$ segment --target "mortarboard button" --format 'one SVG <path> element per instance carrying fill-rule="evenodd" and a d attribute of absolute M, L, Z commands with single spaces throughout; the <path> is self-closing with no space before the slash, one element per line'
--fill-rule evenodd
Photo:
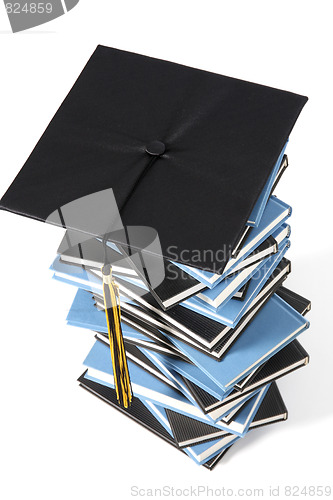
<path fill-rule="evenodd" d="M 165 144 L 162 142 L 157 140 L 155 141 L 150 142 L 146 148 L 146 152 L 151 155 L 154 156 L 160 156 L 164 154 L 165 150 Z"/>

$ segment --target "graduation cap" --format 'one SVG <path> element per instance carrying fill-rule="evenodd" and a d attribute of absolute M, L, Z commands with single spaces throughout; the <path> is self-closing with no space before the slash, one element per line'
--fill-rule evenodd
<path fill-rule="evenodd" d="M 23 167 L 1 200 L 1 208 L 15 213 L 66 227 L 83 238 L 94 236 L 102 239 L 104 244 L 113 241 L 128 249 L 145 250 L 146 255 L 161 257 L 214 272 L 222 272 L 243 233 L 249 217 L 276 163 L 307 98 L 296 94 L 156 59 L 102 46 L 98 46 Z M 119 386 L 127 396 L 119 397 L 124 406 L 130 399 L 120 329 L 120 309 L 115 306 L 117 291 L 112 285 L 110 262 L 106 261 L 103 269 L 106 307 L 110 312 L 108 322 L 118 348 L 120 372 Z M 128 227 L 152 228 L 159 237 L 129 239 L 126 231 Z"/>

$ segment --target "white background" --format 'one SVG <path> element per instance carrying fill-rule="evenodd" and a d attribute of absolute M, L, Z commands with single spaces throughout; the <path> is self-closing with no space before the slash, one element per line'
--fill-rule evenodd
<path fill-rule="evenodd" d="M 1 136 L 0 159 L 0 195 L 5 191 L 19 170 L 98 43 L 172 61 L 304 94 L 310 98 L 292 134 L 288 150 L 290 165 L 275 194 L 293 206 L 291 259 L 293 270 L 287 285 L 312 300 L 311 327 L 300 339 L 311 355 L 311 364 L 280 381 L 279 386 L 289 410 L 289 421 L 256 431 L 237 443 L 212 473 L 201 468 L 175 449 L 78 387 L 76 380 L 83 370 L 81 364 L 93 341 L 90 332 L 66 326 L 65 319 L 74 295 L 70 287 L 54 282 L 48 269 L 62 235 L 62 230 L 4 212 L 0 212 L 1 248 L 0 382 L 1 386 L 0 437 L 0 496 L 4 499 L 55 499 L 130 498 L 130 487 L 157 488 L 167 484 L 182 489 L 200 484 L 214 488 L 259 488 L 280 485 L 280 498 L 284 498 L 283 485 L 316 486 L 332 483 L 332 429 L 333 419 L 332 376 L 332 248 L 332 146 L 333 142 L 332 5 L 330 1 L 173 1 L 82 0 L 70 13 L 42 27 L 12 35 L 4 8 L 0 4 L 0 116 Z"/>

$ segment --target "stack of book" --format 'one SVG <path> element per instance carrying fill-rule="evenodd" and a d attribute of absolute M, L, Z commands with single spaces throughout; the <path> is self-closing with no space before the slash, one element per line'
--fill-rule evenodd
<path fill-rule="evenodd" d="M 52 268 L 56 279 L 76 286 L 78 290 L 67 319 L 69 324 L 91 330 L 96 339 L 84 363 L 86 369 L 79 379 L 81 385 L 177 447 L 197 463 L 211 469 L 230 446 L 256 427 L 286 419 L 287 412 L 275 380 L 308 363 L 308 356 L 296 337 L 309 326 L 304 316 L 310 307 L 309 301 L 283 286 L 291 268 L 286 253 L 289 247 L 291 207 L 274 195 L 276 185 L 288 165 L 285 149 L 291 132 L 307 98 L 297 94 L 120 50 L 98 46 L 24 165 L 1 200 L 0 208 L 67 229 Z M 122 329 L 134 399 L 130 408 L 126 408 L 130 392 L 119 326 L 119 311 L 115 304 L 116 290 L 111 283 L 110 266 L 119 290 Z M 118 405 L 113 375 L 116 371 L 116 389 L 123 382 L 123 407 Z M 112 356 L 117 360 L 112 367 L 108 332 L 118 343 L 111 341 Z M 103 280 L 109 279 L 108 303 L 103 285 Z M 107 304 L 107 320 L 104 311 L 104 299 Z"/>
<path fill-rule="evenodd" d="M 255 428 L 287 419 L 287 410 L 276 383 L 277 379 L 308 363 L 309 356 L 296 337 L 309 326 L 304 316 L 310 308 L 310 302 L 283 285 L 291 270 L 291 263 L 285 256 L 290 244 L 290 206 L 272 194 L 277 181 L 288 164 L 287 156 L 282 153 L 249 220 L 245 237 L 221 274 L 215 274 L 165 260 L 165 278 L 154 290 L 135 264 L 134 259 L 127 255 L 114 244 L 108 244 L 108 257 L 113 267 L 113 273 L 120 290 L 123 332 L 134 396 L 132 406 L 126 410 L 118 406 L 115 392 L 102 287 L 103 245 L 100 239 L 94 238 L 69 248 L 67 233 L 59 246 L 58 255 L 52 265 L 55 279 L 78 286 L 78 290 L 67 318 L 68 324 L 92 330 L 95 338 L 95 343 L 84 362 L 85 371 L 79 378 L 80 385 L 145 426 L 184 452 L 197 463 L 212 468 L 231 445 Z"/>

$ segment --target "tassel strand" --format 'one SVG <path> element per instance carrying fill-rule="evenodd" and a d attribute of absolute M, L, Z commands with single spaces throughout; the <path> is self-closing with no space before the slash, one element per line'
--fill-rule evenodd
<path fill-rule="evenodd" d="M 103 266 L 102 270 L 103 280 L 103 290 L 105 311 L 107 323 L 110 345 L 111 355 L 116 393 L 118 402 L 123 408 L 128 408 L 132 400 L 132 391 L 127 362 L 121 326 L 121 317 L 120 304 L 119 289 L 112 276 L 112 266 L 108 264 Z"/>

